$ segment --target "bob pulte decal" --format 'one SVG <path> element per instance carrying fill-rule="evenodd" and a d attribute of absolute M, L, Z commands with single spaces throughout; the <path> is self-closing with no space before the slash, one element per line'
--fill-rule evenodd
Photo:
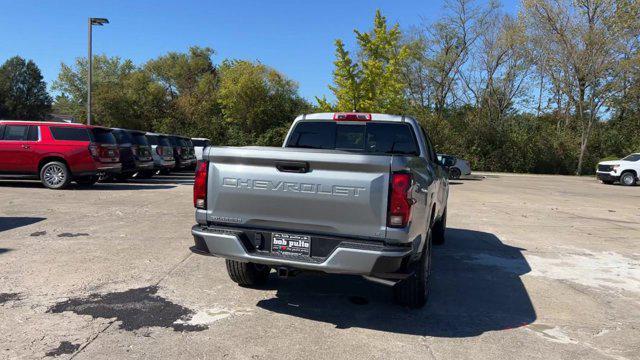
<path fill-rule="evenodd" d="M 366 188 L 343 185 L 331 185 L 307 183 L 289 182 L 282 181 L 274 182 L 267 180 L 232 178 L 223 178 L 222 186 L 224 187 L 270 191 L 276 191 L 302 193 L 336 196 L 350 196 L 357 197 L 362 195 L 366 190 Z"/>

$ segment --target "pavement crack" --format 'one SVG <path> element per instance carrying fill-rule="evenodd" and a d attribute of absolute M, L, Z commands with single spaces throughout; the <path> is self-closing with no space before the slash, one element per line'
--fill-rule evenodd
<path fill-rule="evenodd" d="M 194 254 L 191 252 L 189 252 L 184 258 L 175 265 L 161 278 L 155 283 L 155 286 L 157 286 L 168 277 L 182 264 Z"/>
<path fill-rule="evenodd" d="M 114 319 L 109 322 L 102 330 L 97 333 L 86 343 L 79 348 L 78 351 L 71 355 L 70 359 L 74 358 L 79 354 L 87 347 L 96 339 L 109 328 L 117 321 Z"/>

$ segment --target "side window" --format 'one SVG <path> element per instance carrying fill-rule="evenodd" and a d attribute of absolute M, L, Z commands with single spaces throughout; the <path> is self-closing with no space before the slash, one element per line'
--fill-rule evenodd
<path fill-rule="evenodd" d="M 90 142 L 90 137 L 88 132 L 86 129 L 82 128 L 62 127 L 52 126 L 49 129 L 54 139 L 56 140 L 77 141 Z"/>
<path fill-rule="evenodd" d="M 424 128 L 420 127 L 427 149 L 427 156 L 431 162 L 436 162 L 437 156 L 434 150 L 429 137 Z"/>
<path fill-rule="evenodd" d="M 26 125 L 6 125 L 4 133 L 3 140 L 8 141 L 12 141 L 27 140 L 30 126 Z"/>
<path fill-rule="evenodd" d="M 39 139 L 39 127 L 37 126 L 30 126 L 29 129 L 28 135 L 26 140 L 29 141 L 38 141 Z"/>
<path fill-rule="evenodd" d="M 4 139 L 3 138 L 4 133 L 5 125 L 0 125 L 0 140 Z"/>

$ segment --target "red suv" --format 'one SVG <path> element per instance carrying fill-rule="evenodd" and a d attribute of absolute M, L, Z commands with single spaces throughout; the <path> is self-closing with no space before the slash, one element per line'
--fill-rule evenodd
<path fill-rule="evenodd" d="M 79 124 L 27 121 L 0 121 L 0 175 L 6 175 L 39 178 L 45 187 L 53 189 L 61 189 L 65 187 L 72 181 L 82 185 L 91 185 L 95 183 L 100 175 L 108 173 L 119 173 L 121 168 L 119 160 L 119 153 L 116 141 L 110 129 Z"/>

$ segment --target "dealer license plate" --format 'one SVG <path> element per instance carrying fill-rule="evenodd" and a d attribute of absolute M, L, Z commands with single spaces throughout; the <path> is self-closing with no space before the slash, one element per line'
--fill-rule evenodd
<path fill-rule="evenodd" d="M 272 233 L 272 252 L 277 253 L 291 255 L 301 255 L 310 256 L 310 251 L 311 240 L 310 236 L 304 235 L 280 233 Z"/>

